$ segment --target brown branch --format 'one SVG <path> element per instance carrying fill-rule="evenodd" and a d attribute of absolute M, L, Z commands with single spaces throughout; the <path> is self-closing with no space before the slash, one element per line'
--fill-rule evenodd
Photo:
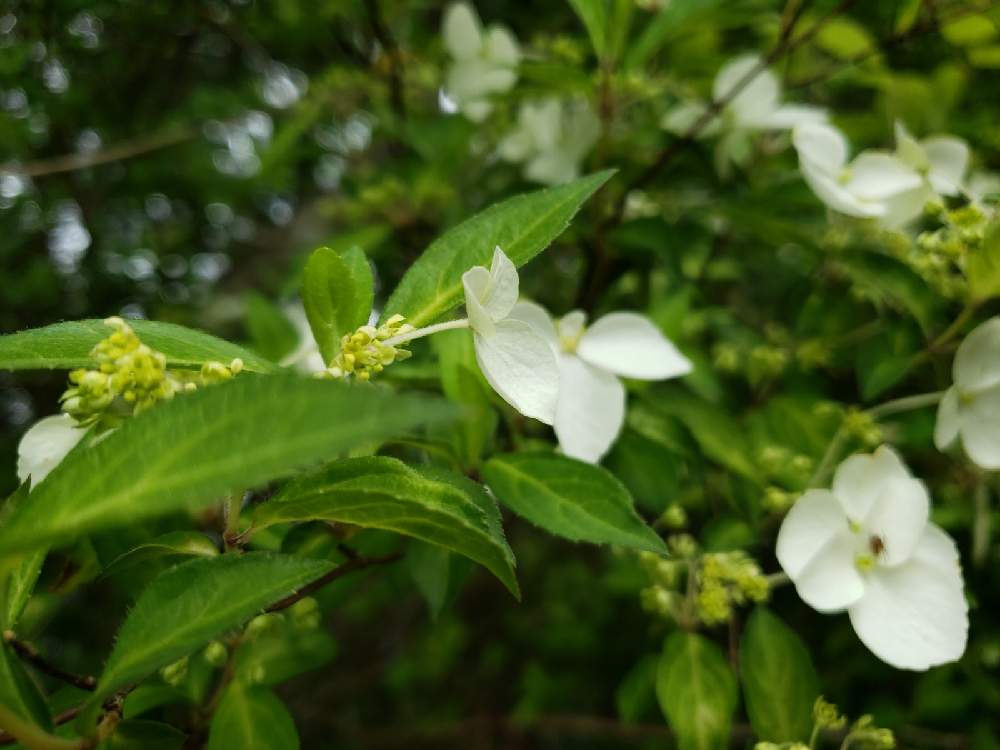
<path fill-rule="evenodd" d="M 127 141 L 96 152 L 67 154 L 25 163 L 10 162 L 0 165 L 0 172 L 6 172 L 34 178 L 84 169 L 108 163 L 125 160 L 169 147 L 193 138 L 197 135 L 197 129 L 189 127 L 170 129 L 160 133 Z"/>
<path fill-rule="evenodd" d="M 13 631 L 9 630 L 3 632 L 3 640 L 10 645 L 14 651 L 21 659 L 40 671 L 52 677 L 86 691 L 94 691 L 97 682 L 95 677 L 88 675 L 77 675 L 64 670 L 50 663 L 31 645 L 18 639 Z"/>
<path fill-rule="evenodd" d="M 269 606 L 265 611 L 272 612 L 283 610 L 310 595 L 334 581 L 353 572 L 374 566 L 391 563 L 404 557 L 401 551 L 376 557 L 356 557 L 340 565 L 322 576 L 307 584 L 292 594 Z"/>

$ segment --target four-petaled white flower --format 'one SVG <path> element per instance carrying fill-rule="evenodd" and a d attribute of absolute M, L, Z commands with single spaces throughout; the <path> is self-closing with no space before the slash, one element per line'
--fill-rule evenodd
<path fill-rule="evenodd" d="M 923 180 L 918 172 L 895 155 L 886 152 L 864 151 L 848 164 L 849 150 L 847 140 L 841 132 L 830 125 L 819 123 L 807 123 L 796 127 L 793 132 L 793 142 L 798 154 L 802 175 L 815 194 L 831 209 L 855 217 L 879 218 L 884 224 L 892 225 L 899 212 L 891 210 L 891 200 L 923 186 Z"/>
<path fill-rule="evenodd" d="M 559 368 L 555 354 L 546 341 L 528 323 L 510 316 L 518 299 L 519 281 L 516 267 L 500 248 L 496 246 L 490 269 L 480 266 L 473 267 L 462 276 L 469 327 L 473 330 L 476 356 L 480 368 L 493 389 L 508 403 L 524 415 L 551 425 L 555 419 L 559 382 Z"/>
<path fill-rule="evenodd" d="M 526 102 L 520 106 L 516 129 L 504 137 L 498 145 L 498 153 L 504 160 L 524 164 L 524 175 L 526 179 L 548 185 L 565 183 L 579 177 L 581 162 L 600 137 L 600 123 L 590 105 L 582 99 L 562 100 L 551 98 L 536 102 Z"/>
<path fill-rule="evenodd" d="M 62 414 L 41 418 L 24 433 L 18 446 L 17 475 L 20 482 L 30 481 L 33 489 L 52 471 L 86 434 L 88 430 L 77 427 L 75 422 L 69 415 Z"/>
<path fill-rule="evenodd" d="M 894 451 L 884 445 L 871 454 L 857 454 L 843 461 L 835 473 L 832 490 L 810 489 L 794 505 L 781 526 L 777 541 L 777 559 L 803 600 L 819 612 L 832 613 L 846 610 L 861 641 L 880 659 L 898 668 L 922 670 L 959 659 L 966 648 L 969 610 L 963 592 L 963 580 L 956 546 L 950 536 L 929 520 L 929 496 L 924 484 L 913 477 Z"/>
<path fill-rule="evenodd" d="M 974 463 L 987 470 L 1000 469 L 1000 317 L 994 317 L 980 325 L 965 338 L 957 350 L 953 365 L 953 384 L 945 393 L 939 404 L 934 436 L 936 446 L 941 450 L 947 449 L 960 438 L 965 452 Z"/>
<path fill-rule="evenodd" d="M 596 463 L 608 450 L 618 435 L 624 422 L 626 394 L 619 377 L 647 380 L 659 380 L 677 377 L 690 373 L 693 366 L 647 317 L 631 312 L 616 312 L 601 317 L 589 327 L 585 327 L 586 317 L 582 311 L 574 311 L 555 322 L 544 308 L 531 302 L 518 302 L 510 316 L 528 322 L 549 344 L 558 357 L 560 373 L 558 402 L 556 406 L 554 428 L 563 452 L 572 457 Z"/>
<path fill-rule="evenodd" d="M 508 91 L 516 84 L 520 53 L 517 41 L 508 29 L 499 25 L 492 25 L 484 31 L 477 13 L 467 2 L 452 4 L 446 11 L 443 22 L 444 43 L 453 59 L 446 78 L 445 92 L 465 117 L 474 122 L 482 122 L 492 110 L 491 96 Z"/>

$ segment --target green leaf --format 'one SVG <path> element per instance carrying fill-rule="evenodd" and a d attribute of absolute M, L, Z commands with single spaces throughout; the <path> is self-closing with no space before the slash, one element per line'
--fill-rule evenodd
<path fill-rule="evenodd" d="M 327 247 L 321 247 L 311 255 L 304 269 L 303 284 L 303 303 L 313 334 L 324 360 L 329 363 L 339 351 L 341 338 L 367 322 L 373 305 L 373 279 L 370 267 L 363 252 L 355 246 L 342 255 Z"/>
<path fill-rule="evenodd" d="M 17 560 L 7 561 L 7 565 L 0 565 L 0 626 L 0 630 L 12 629 L 20 618 L 33 592 L 48 552 L 47 548 L 41 548 Z M 20 485 L 7 501 L 0 512 L 0 523 L 10 515 L 18 505 L 25 503 L 29 495 L 30 484 L 25 483 Z"/>
<path fill-rule="evenodd" d="M 994 226 L 986 235 L 981 245 L 967 254 L 965 274 L 973 300 L 981 302 L 1000 295 L 1000 226 Z"/>
<path fill-rule="evenodd" d="M 267 688 L 256 686 L 247 686 L 238 680 L 229 685 L 212 720 L 206 750 L 294 750 L 299 748 L 299 739 L 292 717 L 279 699 Z"/>
<path fill-rule="evenodd" d="M 272 361 L 278 362 L 295 350 L 298 344 L 299 335 L 293 323 L 278 306 L 256 292 L 249 292 L 245 298 L 246 323 L 252 342 L 253 348 Z"/>
<path fill-rule="evenodd" d="M 813 726 L 812 710 L 814 702 L 820 693 L 819 680 L 806 647 L 796 633 L 765 607 L 758 606 L 748 620 L 740 648 L 740 673 L 747 710 L 754 731 L 760 740 L 778 743 L 808 740 Z"/>
<path fill-rule="evenodd" d="M 124 720 L 116 726 L 113 734 L 98 745 L 97 750 L 181 750 L 187 738 L 185 734 L 166 723 L 146 720 Z"/>
<path fill-rule="evenodd" d="M 191 560 L 164 571 L 142 592 L 120 629 L 116 641 L 89 705 L 99 706 L 101 701 L 123 687 L 140 681 L 158 669 L 190 653 L 229 628 L 237 627 L 272 603 L 328 572 L 332 566 L 330 562 L 280 555 L 267 552 L 251 552 L 240 555 L 233 554 Z"/>
<path fill-rule="evenodd" d="M 582 204 L 612 176 L 613 170 L 606 170 L 563 185 L 513 197 L 495 205 L 454 227 L 433 242 L 407 271 L 390 297 L 382 314 L 383 321 L 395 314 L 404 315 L 410 324 L 419 327 L 432 323 L 460 304 L 463 298 L 461 276 L 475 265 L 489 266 L 495 247 L 499 245 L 517 267 L 527 263 L 563 232 Z"/>
<path fill-rule="evenodd" d="M 575 541 L 617 545 L 656 552 L 666 552 L 664 541 L 636 514 L 631 496 L 622 484 L 604 468 L 552 453 L 514 453 L 494 457 L 485 464 L 483 474 L 490 487 L 501 501 L 519 515 L 553 534 Z"/>
<path fill-rule="evenodd" d="M 437 620 L 445 604 L 449 590 L 451 561 L 451 553 L 446 549 L 438 546 L 416 541 L 409 545 L 407 552 L 407 568 L 414 582 L 427 604 L 432 620 Z"/>
<path fill-rule="evenodd" d="M 439 357 L 441 388 L 450 401 L 463 406 L 463 414 L 454 425 L 449 425 L 445 437 L 454 447 L 463 468 L 472 469 L 477 468 L 495 432 L 499 417 L 493 406 L 488 388 L 477 365 L 472 334 L 470 330 L 450 330 L 432 336 L 431 343 Z"/>
<path fill-rule="evenodd" d="M 606 0 L 568 0 L 570 4 L 586 28 L 595 52 L 599 58 L 603 57 L 606 49 L 608 20 L 608 9 Z"/>
<path fill-rule="evenodd" d="M 942 306 L 940 297 L 930 289 L 926 282 L 898 260 L 884 255 L 866 252 L 838 258 L 838 263 L 848 274 L 858 289 L 867 295 L 876 304 L 899 308 L 908 311 L 925 332 L 932 330 L 940 316 Z"/>
<path fill-rule="evenodd" d="M 626 67 L 635 68 L 643 65 L 672 39 L 682 33 L 691 21 L 703 18 L 712 13 L 721 0 L 670 0 L 652 20 L 646 23 L 643 31 L 629 50 L 625 60 Z"/>
<path fill-rule="evenodd" d="M 619 684 L 615 694 L 615 702 L 619 718 L 625 723 L 636 723 L 642 721 L 652 710 L 655 714 L 656 694 L 656 679 L 658 670 L 659 658 L 657 654 L 646 654 L 633 666 Z"/>
<path fill-rule="evenodd" d="M 382 389 L 282 374 L 264 377 L 246 376 L 178 396 L 132 419 L 96 444 L 71 453 L 31 494 L 31 502 L 16 507 L 0 526 L 0 555 L 75 538 L 87 533 L 213 501 L 227 493 L 276 479 L 370 441 L 384 438 L 423 423 L 432 423 L 450 415 L 451 409 L 442 401 L 416 396 L 397 395 Z"/>
<path fill-rule="evenodd" d="M 941 35 L 950 43 L 957 46 L 977 46 L 989 43 L 998 36 L 998 29 L 994 22 L 984 15 L 974 14 L 969 14 L 955 20 L 949 21 L 941 26 Z"/>
<path fill-rule="evenodd" d="M 816 44 L 831 55 L 843 60 L 849 60 L 869 53 L 877 48 L 876 42 L 869 31 L 861 24 L 843 16 L 823 20 L 816 38 Z"/>
<path fill-rule="evenodd" d="M 0 644 L 0 703 L 24 719 L 46 730 L 52 730 L 52 721 L 48 706 L 37 685 L 27 673 L 10 646 L 5 642 Z"/>
<path fill-rule="evenodd" d="M 514 558 L 504 536 L 498 511 L 483 489 L 469 479 L 426 468 L 419 471 L 397 460 L 386 457 L 342 459 L 315 473 L 293 481 L 274 499 L 258 507 L 253 517 L 254 528 L 260 528 L 279 523 L 315 520 L 335 521 L 396 532 L 438 545 L 474 560 L 488 569 L 518 598 L 519 592 L 514 572 Z"/>
<path fill-rule="evenodd" d="M 105 577 L 116 574 L 131 567 L 154 559 L 192 556 L 201 557 L 212 557 L 220 553 L 214 542 L 203 533 L 192 531 L 177 531 L 165 534 L 138 545 L 114 559 L 101 573 Z"/>
<path fill-rule="evenodd" d="M 738 693 L 736 680 L 719 647 L 703 636 L 694 633 L 674 632 L 667 638 L 659 661 L 656 686 L 657 697 L 663 712 L 676 735 L 678 750 L 725 750 L 728 746 L 731 721 L 736 706 Z"/>
<path fill-rule="evenodd" d="M 93 366 L 89 353 L 96 344 L 114 332 L 101 320 L 89 319 L 58 323 L 43 327 L 0 336 L 0 370 L 43 369 L 68 369 Z M 247 371 L 268 372 L 276 370 L 275 364 L 244 348 L 201 331 L 169 323 L 143 320 L 129 320 L 129 324 L 145 344 L 165 355 L 169 366 L 180 368 L 198 368 L 207 361 L 219 361 L 227 364 L 234 358 L 241 358 Z"/>

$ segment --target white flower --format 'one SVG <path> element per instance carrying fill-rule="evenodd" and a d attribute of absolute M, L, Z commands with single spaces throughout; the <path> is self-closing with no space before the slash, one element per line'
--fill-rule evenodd
<path fill-rule="evenodd" d="M 826 122 L 827 114 L 824 109 L 805 105 L 781 105 L 781 83 L 770 69 L 763 69 L 725 106 L 720 116 L 707 125 L 699 134 L 704 137 L 715 135 L 724 130 L 760 131 L 771 130 L 787 130 L 804 123 Z M 732 59 L 720 69 L 713 83 L 713 98 L 717 101 L 728 95 L 749 72 L 761 64 L 761 58 L 756 52 Z M 680 105 L 666 114 L 660 123 L 663 129 L 682 135 L 705 113 L 708 104 L 699 102 L 689 102 Z"/>
<path fill-rule="evenodd" d="M 794 127 L 793 143 L 798 153 L 801 172 L 814 193 L 831 209 L 854 217 L 886 217 L 890 214 L 889 200 L 922 186 L 922 178 L 916 171 L 897 157 L 885 152 L 865 151 L 848 164 L 848 143 L 841 132 L 828 124 L 808 123 Z"/>
<path fill-rule="evenodd" d="M 30 427 L 22 437 L 18 446 L 17 475 L 20 482 L 31 481 L 32 488 L 37 486 L 62 460 L 86 434 L 88 430 L 77 427 L 75 422 L 69 415 L 61 414 L 43 418 Z"/>
<path fill-rule="evenodd" d="M 926 203 L 942 196 L 955 196 L 963 192 L 965 177 L 969 159 L 969 149 L 966 143 L 960 139 L 949 136 L 933 136 L 922 141 L 915 140 L 901 122 L 897 121 L 895 125 L 896 157 L 922 177 L 920 184 L 887 200 L 887 213 L 880 222 L 889 227 L 902 227 L 920 216 Z"/>
<path fill-rule="evenodd" d="M 602 317 L 589 327 L 585 327 L 585 314 L 577 309 L 554 323 L 545 309 L 535 303 L 519 302 L 510 315 L 529 323 L 549 344 L 558 356 L 560 373 L 558 401 L 556 408 L 554 426 L 561 448 L 566 455 L 586 461 L 597 462 L 607 451 L 619 433 L 625 418 L 625 389 L 618 376 L 646 380 L 659 380 L 677 377 L 691 372 L 691 364 L 648 318 L 632 312 L 615 312 Z"/>
<path fill-rule="evenodd" d="M 490 270 L 480 266 L 473 267 L 462 276 L 469 326 L 473 330 L 477 361 L 488 382 L 504 400 L 524 415 L 551 425 L 555 418 L 559 381 L 559 367 L 554 353 L 547 342 L 526 322 L 510 317 L 518 297 L 519 281 L 516 267 L 498 246 L 494 253 Z"/>
<path fill-rule="evenodd" d="M 301 303 L 288 304 L 284 309 L 284 313 L 292 323 L 298 335 L 298 344 L 296 349 L 282 359 L 281 365 L 294 367 L 298 371 L 308 374 L 324 371 L 326 367 L 313 335 L 305 310 Z"/>
<path fill-rule="evenodd" d="M 947 449 L 960 438 L 966 453 L 973 462 L 987 470 L 1000 469 L 1000 317 L 994 317 L 980 325 L 967 336 L 958 348 L 953 364 L 953 384 L 945 393 L 939 405 L 934 436 L 936 446 L 941 450 Z"/>
<path fill-rule="evenodd" d="M 975 171 L 969 176 L 966 187 L 966 192 L 970 199 L 976 204 L 982 206 L 987 198 L 990 197 L 995 201 L 1000 193 L 1000 174 L 983 171 Z"/>
<path fill-rule="evenodd" d="M 452 4 L 446 11 L 443 22 L 444 43 L 453 59 L 447 74 L 445 88 L 447 96 L 454 102 L 465 117 L 475 122 L 482 122 L 492 110 L 491 95 L 511 90 L 516 82 L 520 53 L 517 41 L 508 29 L 495 24 L 483 31 L 478 15 L 471 5 L 465 2 Z"/>
<path fill-rule="evenodd" d="M 898 668 L 920 670 L 959 659 L 967 646 L 968 608 L 963 592 L 963 581 L 956 545 L 944 531 L 929 521 L 929 496 L 923 483 L 913 477 L 893 450 L 884 445 L 872 454 L 852 455 L 838 466 L 831 490 L 810 489 L 794 505 L 781 526 L 777 541 L 777 559 L 805 602 L 822 613 L 846 611 L 860 640 L 880 659 Z"/>
<path fill-rule="evenodd" d="M 578 177 L 582 161 L 600 136 L 600 123 L 589 104 L 581 99 L 562 100 L 551 98 L 536 102 L 527 102 L 521 105 L 516 129 L 503 138 L 498 147 L 498 154 L 506 161 L 524 163 L 524 175 L 526 179 L 549 185 L 565 183 Z"/>

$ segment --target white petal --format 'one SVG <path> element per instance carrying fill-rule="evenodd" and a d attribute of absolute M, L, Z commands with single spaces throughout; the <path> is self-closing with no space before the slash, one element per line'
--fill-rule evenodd
<path fill-rule="evenodd" d="M 804 179 L 819 199 L 831 209 L 847 215 L 862 218 L 868 218 L 877 217 L 885 213 L 886 209 L 882 203 L 874 202 L 863 202 L 856 196 L 848 192 L 839 182 L 836 177 L 831 175 L 808 159 L 804 158 L 800 155 L 800 170 Z"/>
<path fill-rule="evenodd" d="M 488 59 L 499 65 L 511 68 L 516 67 L 520 61 L 520 52 L 517 40 L 507 28 L 500 26 L 493 26 L 485 33 L 485 54 Z"/>
<path fill-rule="evenodd" d="M 779 563 L 786 574 L 795 581 L 818 551 L 831 540 L 833 536 L 847 529 L 848 519 L 833 493 L 828 490 L 813 489 L 806 492 L 797 500 L 783 520 L 777 537 L 776 554 Z"/>
<path fill-rule="evenodd" d="M 23 483 L 30 478 L 32 487 L 36 486 L 52 471 L 82 438 L 88 430 L 77 428 L 73 419 L 67 415 L 61 414 L 40 419 L 25 432 L 18 446 L 17 473 L 19 481 Z"/>
<path fill-rule="evenodd" d="M 884 202 L 885 212 L 879 219 L 880 224 L 889 229 L 901 229 L 922 215 L 927 202 L 935 199 L 937 194 L 924 182 L 918 187 L 887 198 Z"/>
<path fill-rule="evenodd" d="M 961 407 L 961 420 L 960 431 L 965 452 L 974 463 L 983 469 L 992 470 L 1000 469 L 1000 384 L 975 394 L 967 406 Z"/>
<path fill-rule="evenodd" d="M 555 354 L 549 344 L 526 323 L 519 320 L 507 319 L 496 323 L 494 335 L 488 336 L 475 334 L 476 357 L 481 370 L 493 389 L 508 403 L 522 414 L 550 425 L 554 423 L 559 387 L 559 369 Z"/>
<path fill-rule="evenodd" d="M 484 303 L 490 284 L 490 273 L 485 267 L 475 266 L 463 274 L 462 278 L 467 316 L 471 327 L 474 331 L 486 336 L 493 335 L 495 330 L 493 318 Z"/>
<path fill-rule="evenodd" d="M 525 178 L 531 181 L 547 185 L 557 185 L 569 182 L 577 178 L 580 173 L 580 167 L 578 159 L 566 149 L 557 148 L 540 154 L 526 165 L 524 172 Z"/>
<path fill-rule="evenodd" d="M 882 483 L 882 491 L 875 500 L 862 524 L 865 534 L 879 537 L 885 546 L 878 559 L 881 563 L 888 566 L 899 565 L 910 558 L 928 523 L 929 511 L 929 497 L 926 487 L 919 480 L 909 477 L 893 476 Z"/>
<path fill-rule="evenodd" d="M 573 355 L 565 354 L 560 356 L 560 373 L 559 396 L 554 425 L 559 444 L 565 454 L 571 457 L 594 463 L 600 460 L 617 437 L 624 421 L 625 413 L 625 389 L 619 380 L 613 375 L 590 365 Z"/>
<path fill-rule="evenodd" d="M 828 114 L 824 108 L 804 105 L 784 105 L 767 115 L 760 123 L 762 128 L 781 130 L 789 130 L 804 124 L 827 122 Z"/>
<path fill-rule="evenodd" d="M 807 160 L 811 165 L 831 178 L 836 179 L 847 162 L 848 146 L 846 139 L 841 132 L 829 124 L 821 123 L 806 123 L 793 129 L 793 144 L 801 160 Z"/>
<path fill-rule="evenodd" d="M 856 540 L 848 530 L 843 529 L 832 536 L 813 556 L 793 581 L 798 594 L 808 605 L 821 612 L 828 613 L 841 611 L 855 603 L 865 594 L 866 585 L 855 564 Z"/>
<path fill-rule="evenodd" d="M 580 358 L 591 364 L 623 377 L 652 380 L 666 379 L 685 375 L 691 372 L 692 364 L 660 331 L 647 317 L 632 312 L 615 312 L 602 317 L 583 333 L 576 352 Z"/>
<path fill-rule="evenodd" d="M 538 151 L 546 151 L 556 148 L 560 139 L 562 116 L 562 106 L 558 99 L 550 98 L 540 102 L 528 103 L 522 106 L 519 112 L 519 120 L 522 126 L 530 133 Z"/>
<path fill-rule="evenodd" d="M 953 386 L 947 390 L 939 404 L 935 423 L 934 438 L 935 446 L 942 451 L 946 450 L 954 443 L 958 436 L 961 423 L 961 417 L 959 407 L 959 396 L 957 388 Z"/>
<path fill-rule="evenodd" d="M 975 328 L 962 342 L 957 350 L 953 366 L 953 379 L 961 392 L 973 392 L 1000 384 L 1000 315 L 986 321 Z"/>
<path fill-rule="evenodd" d="M 911 475 L 896 452 L 884 444 L 870 454 L 861 453 L 850 456 L 839 465 L 834 475 L 832 486 L 832 490 L 849 518 L 856 522 L 861 523 L 867 518 L 873 506 L 885 490 L 887 484 L 895 479 L 912 479 Z"/>
<path fill-rule="evenodd" d="M 708 106 L 701 102 L 686 102 L 678 105 L 664 114 L 660 122 L 662 128 L 677 135 L 683 135 L 697 122 L 703 117 Z M 721 119 L 714 118 L 697 134 L 698 139 L 717 135 L 721 128 Z"/>
<path fill-rule="evenodd" d="M 939 528 L 929 523 L 912 558 L 904 564 L 896 567 L 876 569 L 869 577 L 865 594 L 861 600 L 849 608 L 850 620 L 860 639 L 879 658 L 897 668 L 919 670 L 955 661 L 961 657 L 966 648 L 968 627 L 968 607 L 963 592 L 962 574 L 954 542 Z"/>
<path fill-rule="evenodd" d="M 497 150 L 500 157 L 506 161 L 511 162 L 520 162 L 526 159 L 532 152 L 534 145 L 530 136 L 531 135 L 520 129 L 509 132 L 499 143 Z"/>
<path fill-rule="evenodd" d="M 884 152 L 866 151 L 855 158 L 849 166 L 850 176 L 844 188 L 863 200 L 882 200 L 912 189 L 920 187 L 922 183 L 920 176 L 911 168 L 894 156 Z"/>
<path fill-rule="evenodd" d="M 937 136 L 923 140 L 923 146 L 926 152 L 929 163 L 929 170 L 928 177 L 932 186 L 939 194 L 948 196 L 957 195 L 960 191 L 968 164 L 969 158 L 969 147 L 964 141 L 958 138 L 946 136 Z"/>
<path fill-rule="evenodd" d="M 475 99 L 470 101 L 463 101 L 460 106 L 461 113 L 469 120 L 478 123 L 483 122 L 488 116 L 492 110 L 493 104 L 486 99 Z"/>
<path fill-rule="evenodd" d="M 557 333 L 556 325 L 546 309 L 539 304 L 524 300 L 519 300 L 511 311 L 508 317 L 512 319 L 520 320 L 530 325 L 556 352 L 559 348 L 559 337 Z"/>
<path fill-rule="evenodd" d="M 480 80 L 481 91 L 485 94 L 500 93 L 506 92 L 512 88 L 516 82 L 517 78 L 516 72 L 512 68 L 490 66 L 483 73 Z"/>
<path fill-rule="evenodd" d="M 452 4 L 446 11 L 443 22 L 443 33 L 445 45 L 452 56 L 457 60 L 468 60 L 478 55 L 482 48 L 481 27 L 479 19 L 474 9 L 466 2 Z"/>
<path fill-rule="evenodd" d="M 929 168 L 928 156 L 924 148 L 909 132 L 902 121 L 896 120 L 894 128 L 896 144 L 896 153 L 905 163 L 917 171 L 924 172 Z"/>
<path fill-rule="evenodd" d="M 491 325 L 507 316 L 517 301 L 519 284 L 518 274 L 515 266 L 499 247 L 495 247 L 490 269 L 479 266 L 473 267 L 462 276 L 467 311 L 471 327 L 476 331 L 485 335 L 491 335 Z"/>
<path fill-rule="evenodd" d="M 585 329 L 587 317 L 586 313 L 581 310 L 573 310 L 558 320 L 556 324 L 558 336 L 561 341 L 578 342 Z"/>
<path fill-rule="evenodd" d="M 752 78 L 730 102 L 727 106 L 738 126 L 747 127 L 756 127 L 779 106 L 780 85 L 775 75 L 769 69 L 764 69 Z M 713 97 L 716 101 L 730 94 L 762 61 L 758 54 L 742 55 L 727 63 L 718 73 L 713 84 Z"/>

